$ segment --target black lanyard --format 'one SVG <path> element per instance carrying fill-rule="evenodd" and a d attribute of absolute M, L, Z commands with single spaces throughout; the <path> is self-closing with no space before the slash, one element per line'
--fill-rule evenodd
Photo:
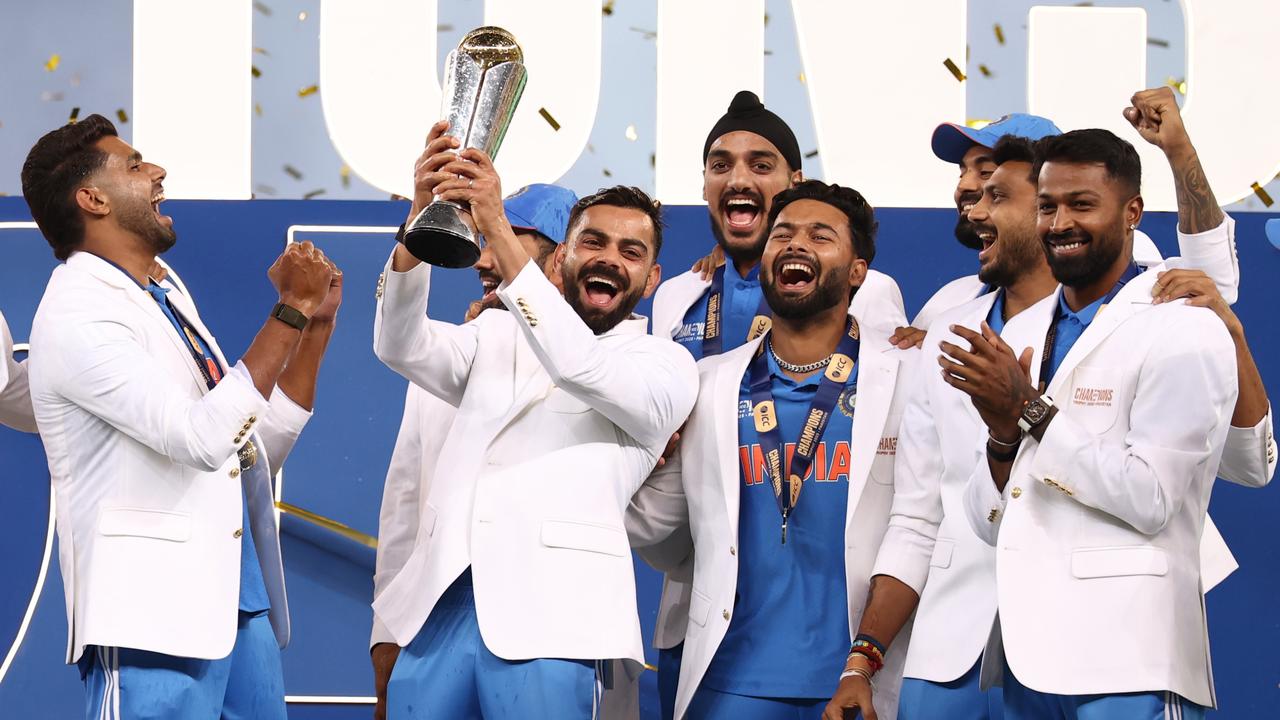
<path fill-rule="evenodd" d="M 769 338 L 762 342 L 749 370 L 749 382 L 755 427 L 764 453 L 775 496 L 782 518 L 782 544 L 786 542 L 787 521 L 798 501 L 804 478 L 810 469 L 818 446 L 839 396 L 853 375 L 859 348 L 858 325 L 850 318 L 848 327 L 828 365 L 806 415 L 791 463 L 787 491 L 783 492 L 783 447 L 772 390 L 772 381 L 766 356 Z"/>
<path fill-rule="evenodd" d="M 723 353 L 723 338 L 722 333 L 724 313 L 723 309 L 725 265 L 721 265 L 715 271 L 708 294 L 706 315 L 704 325 L 702 350 L 703 358 Z M 746 340 L 748 342 L 767 332 L 771 326 L 771 310 L 763 296 L 762 296 Z"/>
<path fill-rule="evenodd" d="M 1053 318 L 1047 331 L 1040 369 L 1040 392 L 1046 391 L 1050 380 L 1057 334 L 1058 323 L 1064 318 L 1062 308 L 1064 301 L 1061 297 L 1055 308 Z M 1098 312 L 1100 313 L 1105 306 L 1111 302 L 1127 283 L 1141 274 L 1142 270 L 1135 263 L 1131 262 L 1117 282 L 1104 298 Z"/>

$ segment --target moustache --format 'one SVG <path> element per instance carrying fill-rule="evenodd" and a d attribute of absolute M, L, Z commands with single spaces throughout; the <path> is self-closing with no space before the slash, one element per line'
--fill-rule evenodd
<path fill-rule="evenodd" d="M 1092 237 L 1089 233 L 1076 229 L 1068 232 L 1060 233 L 1051 232 L 1046 234 L 1043 241 L 1047 244 L 1054 245 L 1071 243 L 1075 242 L 1088 243 L 1092 241 Z"/>
<path fill-rule="evenodd" d="M 629 278 L 610 264 L 598 263 L 594 265 L 582 268 L 577 274 L 577 284 L 581 285 L 583 278 L 590 276 L 598 276 L 612 281 L 616 284 L 620 291 L 625 291 L 629 289 L 630 285 Z"/>
<path fill-rule="evenodd" d="M 977 191 L 967 191 L 962 193 L 961 194 L 957 202 L 957 211 L 963 213 L 963 207 L 966 205 L 975 205 L 982 199 L 982 193 Z"/>

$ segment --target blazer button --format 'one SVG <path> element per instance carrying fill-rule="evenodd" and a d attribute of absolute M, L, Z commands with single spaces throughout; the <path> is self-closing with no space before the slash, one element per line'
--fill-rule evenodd
<path fill-rule="evenodd" d="M 248 420 L 249 423 L 253 423 L 257 421 L 257 419 L 256 415 L 251 415 Z"/>
<path fill-rule="evenodd" d="M 242 538 L 243 533 L 243 529 L 238 527 L 233 533 L 233 538 L 238 539 Z"/>
<path fill-rule="evenodd" d="M 1011 491 L 1012 498 L 1016 499 L 1021 497 L 1022 493 L 1022 489 L 1019 487 L 1014 487 Z"/>
<path fill-rule="evenodd" d="M 722 612 L 723 617 L 726 621 L 730 619 L 730 613 L 727 609 Z"/>
<path fill-rule="evenodd" d="M 232 468 L 229 472 L 229 476 L 232 478 L 237 478 L 240 474 L 240 468 Z"/>
<path fill-rule="evenodd" d="M 252 427 L 250 423 L 245 423 L 247 424 L 244 424 L 242 429 L 245 431 L 249 431 Z"/>
<path fill-rule="evenodd" d="M 729 549 L 730 556 L 731 555 L 736 555 L 736 547 L 732 546 Z"/>

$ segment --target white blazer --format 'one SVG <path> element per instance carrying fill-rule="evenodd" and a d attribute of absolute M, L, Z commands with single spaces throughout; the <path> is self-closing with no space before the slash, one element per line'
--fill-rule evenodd
<path fill-rule="evenodd" d="M 1060 410 L 1040 442 L 1024 438 L 1003 495 L 995 490 L 985 458 L 976 465 L 964 498 L 967 518 L 980 537 L 996 546 L 997 598 L 1005 660 L 1022 683 L 1041 692 L 1076 695 L 1169 690 L 1203 706 L 1214 706 L 1200 551 L 1208 502 L 1237 394 L 1234 348 L 1223 324 L 1211 311 L 1178 303 L 1151 305 L 1150 291 L 1161 265 L 1132 280 L 1086 329 L 1049 383 L 1048 393 Z M 1013 348 L 1042 346 L 1058 296 L 1014 317 L 1003 335 Z M 1105 646 L 1101 652 L 1071 651 L 1096 639 Z M 1038 376 L 1040 358 L 1034 359 L 1033 377 Z"/>
<path fill-rule="evenodd" d="M 996 615 L 996 551 L 971 530 L 963 508 L 964 491 L 974 466 L 985 459 L 986 428 L 968 396 L 945 383 L 938 372 L 921 372 L 909 390 L 899 437 L 894 504 L 887 532 L 877 560 L 875 573 L 894 576 L 921 594 L 906 658 L 905 676 L 937 682 L 952 682 L 970 669 L 986 647 Z M 948 330 L 952 323 L 975 329 L 986 320 L 996 295 L 989 293 L 939 315 L 922 345 L 922 358 L 937 358 L 943 340 L 965 347 L 965 341 Z M 1211 520 L 1207 520 L 1201 556 L 1206 591 L 1238 567 Z M 1056 294 L 1024 312 L 1051 312 Z M 1248 456 L 1252 444 L 1240 448 Z"/>
<path fill-rule="evenodd" d="M 679 463 L 669 463 L 636 498 L 638 507 L 644 499 L 644 510 L 634 509 L 628 521 L 633 537 L 662 538 L 662 531 L 681 527 L 684 511 L 696 553 L 688 620 L 674 717 L 682 719 L 731 622 L 738 575 L 738 530 L 740 491 L 737 424 L 740 383 L 760 339 L 723 354 L 699 362 L 700 390 L 697 403 L 681 438 Z M 887 342 L 892 330 L 869 323 L 862 329 L 859 356 L 858 408 L 853 420 L 845 549 L 850 629 L 856 629 L 865 603 L 873 562 L 885 531 L 894 490 L 893 461 L 903 400 L 898 381 L 914 363 L 918 351 L 899 351 Z M 891 650 L 875 685 L 877 707 L 886 718 L 895 716 L 904 652 Z M 686 556 L 669 542 L 658 551 L 656 547 L 640 549 L 646 559 L 663 571 Z M 832 668 L 833 683 L 841 668 Z"/>
<path fill-rule="evenodd" d="M 56 494 L 56 520 L 68 620 L 68 662 L 77 661 L 86 645 L 127 647 L 184 657 L 215 659 L 229 655 L 236 637 L 243 504 L 237 449 L 252 437 L 268 472 L 285 458 L 310 414 L 276 391 L 269 402 L 254 388 L 246 368 L 234 368 L 210 391 L 183 340 L 152 297 L 123 272 L 88 252 L 77 252 L 53 272 L 34 319 L 29 360 L 31 395 Z M 252 531 L 271 606 L 270 617 L 279 645 L 288 643 L 289 624 L 272 491 L 266 482 L 246 487 Z M 225 365 L 225 359 L 176 273 L 168 273 L 169 300 L 193 324 Z"/>
<path fill-rule="evenodd" d="M 1177 232 L 1180 256 L 1184 259 L 1181 267 L 1201 268 L 1213 280 L 1228 303 L 1234 303 L 1238 295 L 1239 270 L 1234 237 L 1234 220 L 1226 215 L 1224 225 L 1195 235 Z M 984 285 L 976 274 L 958 278 L 944 285 L 923 306 L 911 323 L 914 328 L 928 330 L 939 314 L 969 301 L 981 294 Z M 1140 230 L 1135 230 L 1132 254 L 1136 263 L 1145 268 L 1162 263 L 1163 258 L 1151 238 Z"/>
<path fill-rule="evenodd" d="M 398 644 L 407 645 L 419 631 L 440 596 L 469 565 L 472 569 L 477 615 L 487 649 L 509 660 L 549 657 L 643 661 L 633 570 L 622 516 L 633 494 L 651 471 L 667 441 L 687 416 L 696 393 L 696 367 L 689 354 L 672 342 L 646 335 L 647 320 L 636 316 L 598 337 L 591 332 L 532 261 L 498 293 L 511 312 L 488 312 L 459 327 L 425 318 L 431 269 L 424 264 L 402 274 L 387 268 L 382 280 L 374 333 L 374 351 L 386 365 L 458 409 L 425 492 L 415 543 L 403 566 L 373 602 L 375 615 Z"/>
<path fill-rule="evenodd" d="M 655 627 L 653 646 L 662 649 L 672 648 L 683 641 L 687 625 L 694 560 L 691 553 L 684 561 L 665 574 Z M 905 323 L 905 309 L 900 289 L 893 277 L 869 268 L 864 281 L 850 304 L 850 313 L 865 320 L 864 332 L 873 327 L 887 328 L 889 333 Z M 663 337 L 675 337 L 689 308 L 699 300 L 711 284 L 698 273 L 688 271 L 660 285 L 654 299 L 653 334 Z"/>
<path fill-rule="evenodd" d="M 19 363 L 13 359 L 13 340 L 4 316 L 0 313 L 0 424 L 26 432 L 37 432 L 37 427 L 31 403 L 27 369 L 25 363 Z"/>

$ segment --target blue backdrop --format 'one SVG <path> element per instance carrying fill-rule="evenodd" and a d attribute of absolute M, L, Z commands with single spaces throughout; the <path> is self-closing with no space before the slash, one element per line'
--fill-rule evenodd
<path fill-rule="evenodd" d="M 346 290 L 338 331 L 323 368 L 316 414 L 283 471 L 282 500 L 375 535 L 381 490 L 402 407 L 405 382 L 378 363 L 370 348 L 375 282 L 393 241 L 389 233 L 295 229 L 295 238 L 315 241 L 345 270 Z M 181 238 L 167 257 L 197 298 L 205 321 L 232 358 L 246 347 L 276 298 L 264 273 L 284 245 L 291 226 L 395 226 L 406 216 L 407 205 L 395 202 L 254 200 L 242 202 L 172 201 L 166 204 Z M 286 516 L 282 540 L 293 620 L 293 642 L 285 654 L 286 685 L 293 719 L 368 718 L 370 706 L 313 699 L 372 696 L 367 644 L 371 620 L 372 552 Z M 1248 490 L 1220 483 L 1213 494 L 1212 513 L 1242 567 L 1207 598 L 1221 708 L 1217 718 L 1271 718 L 1280 699 L 1280 615 L 1273 608 L 1280 586 L 1273 530 L 1280 521 L 1280 501 L 1273 490 Z M 0 660 L 10 651 L 40 575 L 49 521 L 48 474 L 38 438 L 0 428 L 0 643 Z M 62 664 L 66 641 L 63 600 L 55 550 L 30 626 L 0 687 L 0 718 L 74 718 L 82 705 L 77 672 Z M 950 237 L 954 211 L 884 208 L 877 212 L 881 226 L 875 267 L 897 278 L 911 315 L 945 281 L 972 271 L 974 258 Z M 1264 240 L 1263 224 L 1271 215 L 1237 214 L 1237 232 L 1243 277 L 1238 310 L 1265 378 L 1274 388 L 1280 339 L 1269 316 L 1271 281 L 1280 276 L 1280 254 Z M 26 340 L 33 314 L 54 261 L 38 230 L 0 228 L 0 304 L 18 342 Z M 667 207 L 668 239 L 662 257 L 667 278 L 678 274 L 712 246 L 703 207 Z M 480 290 L 473 272 L 437 271 L 432 298 L 434 317 L 459 319 Z M 637 564 L 644 632 L 651 633 L 661 578 Z M 1141 226 L 1167 254 L 1176 252 L 1173 215 L 1150 215 Z M 0 197 L 0 221 L 30 221 L 22 198 Z M 646 718 L 655 716 L 653 673 L 644 673 L 642 705 Z"/>

